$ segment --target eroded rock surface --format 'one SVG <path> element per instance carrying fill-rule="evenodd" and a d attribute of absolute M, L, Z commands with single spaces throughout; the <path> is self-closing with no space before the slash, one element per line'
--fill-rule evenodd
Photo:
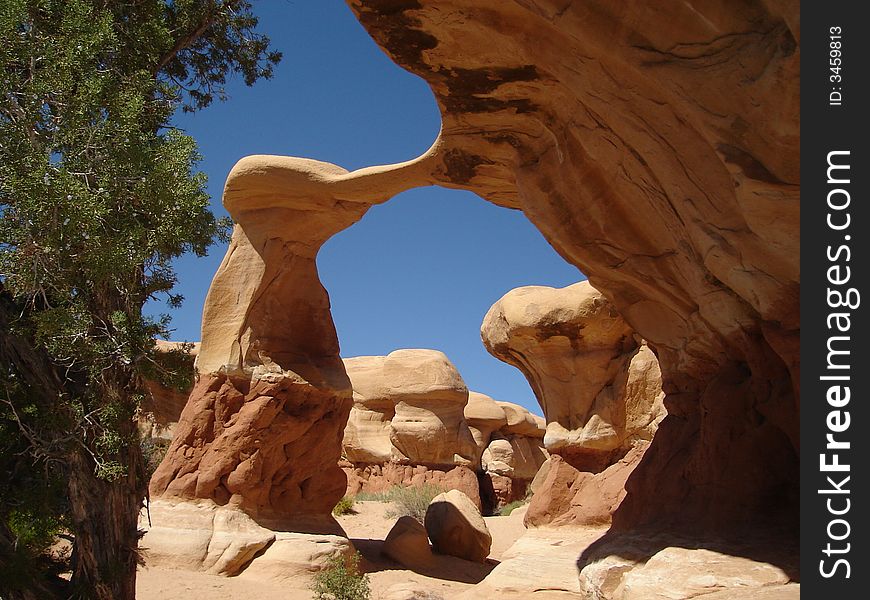
<path fill-rule="evenodd" d="M 486 578 L 477 585 L 457 596 L 455 600 L 489 600 L 505 598 L 513 600 L 586 600 L 587 596 L 581 595 L 576 563 L 578 557 L 586 547 L 602 535 L 603 529 L 562 530 L 556 529 L 535 529 L 528 532 L 516 541 L 501 557 L 500 562 Z"/>
<path fill-rule="evenodd" d="M 466 495 L 457 490 L 451 490 L 434 497 L 425 514 L 425 528 L 432 543 L 433 549 L 437 552 L 476 562 L 484 562 L 489 554 L 492 543 L 492 537 L 480 512 Z"/>
<path fill-rule="evenodd" d="M 181 416 L 172 444 L 150 483 L 151 496 L 180 499 L 209 499 L 219 504 L 233 503 L 257 518 L 289 519 L 310 515 L 328 515 L 347 485 L 339 463 L 342 434 L 351 405 L 351 386 L 342 364 L 326 292 L 319 281 L 314 260 L 318 249 L 329 237 L 360 219 L 371 203 L 338 201 L 329 187 L 316 182 L 343 176 L 347 172 L 333 165 L 309 160 L 250 157 L 241 161 L 227 178 L 223 201 L 237 223 L 230 246 L 209 290 L 204 310 L 201 346 L 195 362 L 199 379 Z"/>
<path fill-rule="evenodd" d="M 201 571 L 228 576 L 237 575 L 256 554 L 275 540 L 275 533 L 259 525 L 246 514 L 233 507 L 221 507 L 207 501 L 198 503 L 188 502 L 177 503 L 158 500 L 150 503 L 147 514 L 140 518 L 140 527 L 146 531 L 140 544 L 147 565 Z"/>
<path fill-rule="evenodd" d="M 443 125 L 429 173 L 442 185 L 471 190 L 494 203 L 522 210 L 564 258 L 581 269 L 658 356 L 669 414 L 631 480 L 615 522 L 626 529 L 643 524 L 726 531 L 750 516 L 761 526 L 797 524 L 797 374 L 799 367 L 799 3 L 754 0 L 735 5 L 724 0 L 705 3 L 609 2 L 418 0 L 407 2 L 348 1 L 368 32 L 394 61 L 429 82 L 442 113 Z"/>
<path fill-rule="evenodd" d="M 544 411 L 547 423 L 544 445 L 549 452 L 559 454 L 579 470 L 599 471 L 627 452 L 636 442 L 651 439 L 664 413 L 659 367 L 654 355 L 601 293 L 585 281 L 560 289 L 538 286 L 513 289 L 501 298 L 488 312 L 481 327 L 481 337 L 488 350 L 496 357 L 519 368 L 529 381 Z"/>
<path fill-rule="evenodd" d="M 470 190 L 497 204 L 522 210 L 564 258 L 580 268 L 659 358 L 668 414 L 627 484 L 628 493 L 614 515 L 615 531 L 644 526 L 732 534 L 740 527 L 796 530 L 798 477 L 799 273 L 799 2 L 630 3 L 468 0 L 350 0 L 349 4 L 376 42 L 399 64 L 427 80 L 444 117 L 440 137 L 426 154 L 407 163 L 348 172 L 336 166 L 303 159 L 259 156 L 240 160 L 228 178 L 223 202 L 238 226 L 207 298 L 198 368 L 200 377 L 151 495 L 215 500 L 273 512 L 328 511 L 342 493 L 334 472 L 351 397 L 324 291 L 316 275 L 315 254 L 326 238 L 356 222 L 369 207 L 411 187 L 435 184 Z M 253 484 L 250 440 L 262 434 L 271 466 L 277 464 L 286 425 L 300 436 L 283 446 L 284 460 L 304 464 L 302 475 L 275 466 L 263 485 Z M 260 427 L 268 418 L 239 421 L 236 399 L 283 413 L 282 428 Z M 260 388 L 263 371 L 282 379 Z"/>
<path fill-rule="evenodd" d="M 344 362 L 353 387 L 353 404 L 343 438 L 342 465 L 348 478 L 348 494 L 385 491 L 395 486 L 419 486 L 427 484 L 446 490 L 459 489 L 479 506 L 496 507 L 524 495 L 527 486 L 547 456 L 542 447 L 543 420 L 519 405 L 496 401 L 486 395 L 469 391 L 455 367 L 443 353 L 433 350 L 397 350 L 386 356 L 349 357 Z M 478 473 L 487 478 L 481 491 Z"/>
<path fill-rule="evenodd" d="M 330 558 L 341 557 L 347 563 L 355 550 L 351 542 L 341 535 L 316 534 L 280 531 L 275 533 L 275 540 L 243 570 L 238 577 L 255 581 L 271 580 L 291 584 L 299 581 L 300 576 L 309 574 L 328 568 Z"/>
<path fill-rule="evenodd" d="M 464 409 L 468 399 L 468 389 L 455 367 L 443 353 L 435 350 L 397 350 L 387 356 L 357 357 L 344 360 L 353 389 L 354 404 L 343 437 L 344 458 L 355 463 L 379 463 L 391 461 L 402 464 L 447 465 L 469 466 L 474 464 L 477 447 L 464 417 Z"/>
<path fill-rule="evenodd" d="M 346 488 L 346 478 L 337 464 L 342 432 L 336 425 L 350 410 L 334 393 L 316 388 L 291 372 L 271 373 L 259 368 L 248 378 L 239 378 L 220 373 L 202 378 L 196 386 L 176 428 L 176 433 L 165 457 L 150 480 L 151 496 L 182 500 L 209 499 L 221 505 L 232 503 L 256 517 L 275 519 L 328 514 Z"/>
<path fill-rule="evenodd" d="M 626 495 L 625 485 L 628 478 L 640 461 L 648 444 L 641 441 L 621 459 L 598 473 L 579 471 L 557 455 L 552 455 L 538 482 L 525 517 L 526 527 L 600 525 L 609 524 L 614 513 Z"/>
<path fill-rule="evenodd" d="M 597 550 L 594 544 L 584 551 L 578 563 L 580 589 L 585 596 L 610 600 L 662 600 L 673 598 L 719 597 L 724 598 L 799 598 L 799 586 L 792 583 L 798 565 L 788 557 L 791 548 L 770 547 L 764 556 L 745 556 L 748 546 L 740 547 L 726 545 L 715 548 L 695 548 L 690 543 L 685 547 L 669 546 L 665 539 L 640 535 L 607 542 Z M 670 538 L 672 543 L 681 540 Z"/>

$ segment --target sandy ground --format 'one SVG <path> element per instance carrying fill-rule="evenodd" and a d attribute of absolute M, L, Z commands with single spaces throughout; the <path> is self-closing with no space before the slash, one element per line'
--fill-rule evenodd
<path fill-rule="evenodd" d="M 389 588 L 402 584 L 409 584 L 416 588 L 433 592 L 433 600 L 439 597 L 447 599 L 471 588 L 497 566 L 502 555 L 525 531 L 521 513 L 507 517 L 485 517 L 487 525 L 493 537 L 492 551 L 486 564 L 481 565 L 443 556 L 434 572 L 416 573 L 380 555 L 380 548 L 395 519 L 387 516 L 390 505 L 378 502 L 358 502 L 355 506 L 356 514 L 342 516 L 338 520 L 363 557 L 361 567 L 369 573 L 373 600 L 380 600 L 387 597 Z M 291 587 L 286 584 L 216 576 L 199 573 L 158 568 L 141 568 L 138 575 L 137 598 L 142 600 L 308 600 L 312 598 L 307 581 L 299 581 L 298 588 Z"/>

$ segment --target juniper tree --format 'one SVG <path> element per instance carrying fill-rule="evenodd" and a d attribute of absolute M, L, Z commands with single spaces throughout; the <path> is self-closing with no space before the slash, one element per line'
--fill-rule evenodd
<path fill-rule="evenodd" d="M 137 560 L 137 518 L 147 486 L 135 421 L 144 376 L 158 373 L 153 339 L 166 334 L 168 321 L 143 316 L 145 301 L 161 295 L 178 304 L 172 259 L 189 251 L 200 256 L 227 227 L 210 212 L 195 141 L 169 125 L 176 110 L 196 111 L 225 98 L 223 86 L 234 72 L 248 84 L 270 76 L 281 55 L 270 50 L 247 0 L 0 0 L 0 443 L 0 595 L 4 598 L 42 598 L 57 595 L 116 600 L 134 597 Z M 67 587 L 41 553 L 55 531 L 67 530 L 73 541 L 71 581 Z"/>

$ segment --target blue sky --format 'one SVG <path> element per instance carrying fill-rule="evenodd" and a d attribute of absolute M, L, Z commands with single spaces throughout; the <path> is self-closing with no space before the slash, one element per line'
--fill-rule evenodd
<path fill-rule="evenodd" d="M 584 277 L 558 255 L 521 213 L 494 206 L 469 193 L 432 187 L 408 191 L 369 211 L 362 221 L 331 239 L 318 254 L 319 272 L 330 297 L 343 356 L 386 354 L 397 348 L 436 348 L 446 353 L 458 368 L 469 388 L 541 412 L 522 373 L 488 355 L 479 338 L 479 326 L 488 308 L 508 290 L 523 285 L 565 286 Z M 254 2 L 261 29 L 284 55 L 273 79 L 248 88 L 238 80 L 228 84 L 229 100 L 192 115 L 179 115 L 175 124 L 198 140 L 215 212 L 224 215 L 219 199 L 227 172 L 238 159 L 248 154 L 272 154 L 307 157 L 331 162 L 350 169 L 411 159 L 427 149 L 437 135 L 441 121 L 433 95 L 423 80 L 397 67 L 372 41 L 342 0 L 271 0 Z M 175 340 L 199 340 L 202 305 L 210 282 L 226 248 L 217 245 L 205 259 L 186 257 L 176 263 L 184 306 L 172 312 Z M 170 311 L 163 304 L 149 305 L 152 314 Z"/>

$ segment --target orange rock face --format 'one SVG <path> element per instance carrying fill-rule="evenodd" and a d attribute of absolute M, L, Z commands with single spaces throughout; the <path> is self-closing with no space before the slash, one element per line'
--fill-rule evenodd
<path fill-rule="evenodd" d="M 547 473 L 540 486 L 533 496 L 524 520 L 526 527 L 588 525 L 601 525 L 610 523 L 613 515 L 626 495 L 625 486 L 626 480 L 640 461 L 649 444 L 640 443 L 620 460 L 598 473 L 579 471 L 556 455 L 551 456 Z"/>
<path fill-rule="evenodd" d="M 411 187 L 435 184 L 470 190 L 499 205 L 522 210 L 566 260 L 580 268 L 659 358 L 668 414 L 626 485 L 628 492 L 614 516 L 614 526 L 625 529 L 644 525 L 699 530 L 797 524 L 799 318 L 799 3 L 762 1 L 686 3 L 529 0 L 507 3 L 495 0 L 349 0 L 349 4 L 376 42 L 400 65 L 424 78 L 431 86 L 444 118 L 441 136 L 426 154 L 409 162 L 351 172 L 312 160 L 262 156 L 243 158 L 228 177 L 223 203 L 239 226 L 208 295 L 197 367 L 201 380 L 181 420 L 186 422 L 151 489 L 157 494 L 188 496 L 238 494 L 243 504 L 281 510 L 328 510 L 341 491 L 324 493 L 318 504 L 306 486 L 330 491 L 351 395 L 323 288 L 316 274 L 315 253 L 327 238 L 357 221 L 369 207 Z M 259 419 L 236 428 L 211 406 L 240 397 L 246 402 L 278 403 L 299 437 L 284 449 L 285 460 L 325 474 L 308 478 L 287 467 L 288 486 L 277 475 L 258 489 L 244 473 L 249 459 L 222 455 L 255 440 Z M 280 390 L 259 388 L 257 368 L 281 374 Z M 308 398 L 320 398 L 309 413 Z M 285 434 L 268 426 L 269 437 Z M 220 377 L 234 378 L 227 389 Z"/>
<path fill-rule="evenodd" d="M 507 293 L 490 308 L 481 326 L 481 338 L 491 354 L 521 370 L 528 380 L 543 409 L 547 423 L 544 444 L 548 452 L 559 454 L 575 468 L 586 471 L 600 471 L 625 455 L 636 442 L 651 440 L 664 413 L 660 370 L 655 356 L 601 293 L 585 281 L 560 289 L 538 286 L 517 288 Z"/>
<path fill-rule="evenodd" d="M 254 515 L 270 518 L 325 514 L 343 494 L 346 482 L 344 474 L 337 465 L 342 429 L 336 429 L 335 423 L 347 418 L 349 406 L 335 397 L 295 378 L 269 374 L 260 379 L 237 379 L 221 373 L 201 378 L 195 388 L 177 426 L 173 441 L 164 459 L 151 479 L 150 488 L 152 496 L 183 499 L 210 499 L 221 505 L 231 503 Z"/>
<path fill-rule="evenodd" d="M 443 185 L 468 189 L 497 204 L 521 209 L 563 256 L 587 275 L 659 357 L 668 414 L 628 485 L 628 494 L 615 516 L 615 525 L 727 529 L 737 524 L 797 523 L 798 393 L 795 388 L 799 329 L 799 14 L 797 2 L 685 3 L 532 0 L 508 3 L 491 0 L 349 0 L 349 4 L 374 39 L 400 65 L 424 78 L 431 85 L 444 119 L 432 175 Z"/>

